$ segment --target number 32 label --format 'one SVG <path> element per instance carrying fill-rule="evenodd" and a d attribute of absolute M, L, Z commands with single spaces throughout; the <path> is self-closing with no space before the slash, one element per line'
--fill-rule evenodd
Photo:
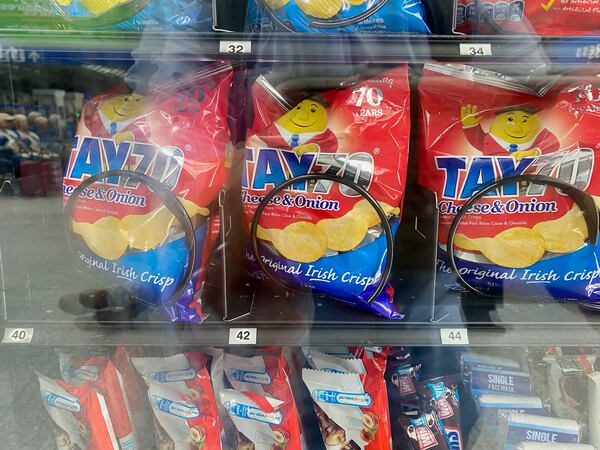
<path fill-rule="evenodd" d="M 229 345 L 255 345 L 257 341 L 257 328 L 230 328 L 229 335 Z"/>
<path fill-rule="evenodd" d="M 236 54 L 251 53 L 252 49 L 252 41 L 220 41 L 219 49 L 220 53 Z"/>

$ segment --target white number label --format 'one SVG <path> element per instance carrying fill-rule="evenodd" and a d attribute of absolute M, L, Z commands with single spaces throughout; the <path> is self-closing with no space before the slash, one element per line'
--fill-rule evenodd
<path fill-rule="evenodd" d="M 476 43 L 459 43 L 460 53 L 461 56 L 492 56 L 492 48 L 490 43 L 474 44 Z"/>
<path fill-rule="evenodd" d="M 257 328 L 231 328 L 229 334 L 229 345 L 252 345 L 256 344 L 257 340 Z"/>
<path fill-rule="evenodd" d="M 465 328 L 459 328 L 455 329 L 440 329 L 441 341 L 442 345 L 469 345 L 468 330 Z"/>
<path fill-rule="evenodd" d="M 220 41 L 220 53 L 239 54 L 247 53 L 251 53 L 252 49 L 252 41 Z"/>
<path fill-rule="evenodd" d="M 3 336 L 2 343 L 18 343 L 29 344 L 33 337 L 34 328 L 6 328 Z"/>
<path fill-rule="evenodd" d="M 365 87 L 365 86 L 353 91 L 358 94 L 358 98 L 356 102 L 356 106 L 361 107 L 365 101 L 371 106 L 375 107 L 380 106 L 383 100 L 383 93 L 381 89 L 376 87 Z"/>

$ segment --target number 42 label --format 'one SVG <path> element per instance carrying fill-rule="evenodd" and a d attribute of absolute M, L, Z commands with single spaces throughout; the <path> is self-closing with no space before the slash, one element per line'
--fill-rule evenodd
<path fill-rule="evenodd" d="M 440 329 L 441 339 L 442 345 L 468 345 L 469 343 L 468 330 L 465 328 L 454 328 L 450 329 L 445 327 L 444 329 Z"/>
<path fill-rule="evenodd" d="M 229 335 L 229 345 L 255 345 L 257 341 L 257 328 L 230 328 Z"/>
<path fill-rule="evenodd" d="M 33 337 L 34 328 L 6 328 L 3 336 L 2 343 L 16 343 L 29 344 Z"/>

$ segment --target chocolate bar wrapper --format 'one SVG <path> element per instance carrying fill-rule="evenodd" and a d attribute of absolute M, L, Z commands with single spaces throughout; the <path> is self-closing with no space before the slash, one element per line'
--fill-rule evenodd
<path fill-rule="evenodd" d="M 324 442 L 328 450 L 382 450 L 391 448 L 391 436 L 388 407 L 387 392 L 384 379 L 378 375 L 362 375 L 354 373 L 340 373 L 322 370 L 304 369 L 302 373 L 302 378 L 310 393 L 317 418 Z"/>
<path fill-rule="evenodd" d="M 404 417 L 397 419 L 402 431 L 402 437 L 401 448 L 405 448 L 413 450 L 449 450 L 442 422 L 435 411 L 431 411 L 423 414 L 415 418 Z"/>
<path fill-rule="evenodd" d="M 359 359 L 352 357 L 339 357 L 323 353 L 313 350 L 309 350 L 306 354 L 307 361 L 310 367 L 316 370 L 324 370 L 339 373 L 348 373 L 367 374 L 366 369 L 361 359 Z"/>
<path fill-rule="evenodd" d="M 434 409 L 442 423 L 448 446 L 452 450 L 461 450 L 464 448 L 460 412 L 460 399 L 458 389 L 460 374 L 439 377 L 429 380 L 423 381 L 418 383 L 416 388 L 424 410 Z"/>

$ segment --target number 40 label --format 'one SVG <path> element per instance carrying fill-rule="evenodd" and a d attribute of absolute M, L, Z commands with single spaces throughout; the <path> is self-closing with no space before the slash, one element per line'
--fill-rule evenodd
<path fill-rule="evenodd" d="M 34 328 L 6 328 L 3 336 L 2 343 L 16 343 L 29 344 L 33 337 Z"/>
<path fill-rule="evenodd" d="M 230 328 L 229 337 L 229 345 L 255 345 L 257 341 L 257 328 Z"/>
<path fill-rule="evenodd" d="M 445 328 L 440 330 L 441 337 L 441 341 L 442 345 L 468 345 L 469 343 L 468 330 L 465 328 L 461 328 L 451 329 Z"/>

